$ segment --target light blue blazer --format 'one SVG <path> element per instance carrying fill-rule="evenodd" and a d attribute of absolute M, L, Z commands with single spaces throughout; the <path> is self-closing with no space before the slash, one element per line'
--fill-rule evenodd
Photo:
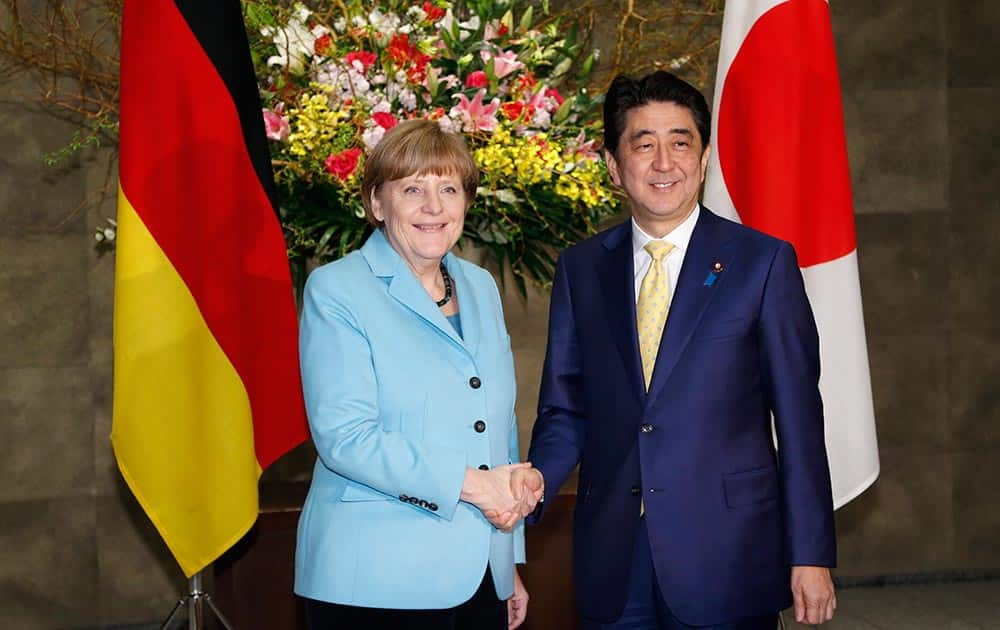
<path fill-rule="evenodd" d="M 297 531 L 295 593 L 312 599 L 356 606 L 404 609 L 449 608 L 469 600 L 479 586 L 489 563 L 500 600 L 512 596 L 514 562 L 524 562 L 523 524 L 512 533 L 497 531 L 473 505 L 458 501 L 466 467 L 501 466 L 518 460 L 513 359 L 495 281 L 486 270 L 449 254 L 443 259 L 454 281 L 464 339 L 459 336 L 382 233 L 376 229 L 360 250 L 315 270 L 306 283 L 300 335 L 300 357 L 309 425 L 319 457 Z"/>

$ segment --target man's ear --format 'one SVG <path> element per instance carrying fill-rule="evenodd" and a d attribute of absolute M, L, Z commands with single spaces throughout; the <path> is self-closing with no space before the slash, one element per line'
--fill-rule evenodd
<path fill-rule="evenodd" d="M 609 174 L 614 184 L 621 186 L 621 180 L 616 159 L 611 151 L 607 149 L 604 150 L 604 155 Z"/>
<path fill-rule="evenodd" d="M 702 181 L 704 181 L 706 174 L 710 156 L 712 148 L 711 145 L 706 145 L 706 146 L 701 157 L 701 177 Z"/>

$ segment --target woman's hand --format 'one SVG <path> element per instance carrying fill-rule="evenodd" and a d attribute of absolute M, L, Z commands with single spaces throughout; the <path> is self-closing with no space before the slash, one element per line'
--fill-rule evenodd
<path fill-rule="evenodd" d="M 471 503 L 481 510 L 496 527 L 505 531 L 510 531 L 519 519 L 524 508 L 524 496 L 521 501 L 514 497 L 511 487 L 511 476 L 514 471 L 532 467 L 527 463 L 519 463 L 494 468 L 486 471 L 467 467 L 460 497 L 461 500 Z"/>
<path fill-rule="evenodd" d="M 514 592 L 511 598 L 507 600 L 508 612 L 508 626 L 509 630 L 513 630 L 522 624 L 526 618 L 528 605 L 529 596 L 515 565 L 514 572 Z"/>

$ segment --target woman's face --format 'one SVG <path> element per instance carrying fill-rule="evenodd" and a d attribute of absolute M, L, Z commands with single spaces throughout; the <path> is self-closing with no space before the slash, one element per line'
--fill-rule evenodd
<path fill-rule="evenodd" d="M 465 192 L 459 177 L 455 174 L 437 175 L 426 173 L 418 173 L 406 177 L 385 182 L 373 193 L 372 210 L 374 216 L 385 223 L 385 233 L 391 245 L 415 271 L 422 271 L 438 265 L 443 257 L 455 244 L 462 233 L 467 204 Z"/>

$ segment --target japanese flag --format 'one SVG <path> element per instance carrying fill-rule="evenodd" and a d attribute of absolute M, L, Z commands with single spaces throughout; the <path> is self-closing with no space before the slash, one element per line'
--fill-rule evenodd
<path fill-rule="evenodd" d="M 718 213 L 794 244 L 819 331 L 821 360 L 820 389 L 824 400 L 826 437 L 835 507 L 845 505 L 872 484 L 880 472 L 858 269 L 854 220 L 839 81 L 828 4 L 825 0 L 740 0 L 726 4 L 713 109 L 714 150 L 710 158 L 705 193 L 705 205 Z"/>

